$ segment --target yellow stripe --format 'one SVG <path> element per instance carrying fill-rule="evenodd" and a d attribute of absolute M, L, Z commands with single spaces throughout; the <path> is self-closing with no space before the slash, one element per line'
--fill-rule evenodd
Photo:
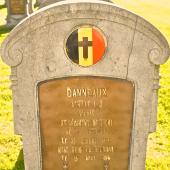
<path fill-rule="evenodd" d="M 79 48 L 78 52 L 79 50 L 79 64 L 83 66 L 89 66 L 93 64 L 93 50 L 92 46 L 90 47 L 88 47 L 88 58 L 86 59 L 84 59 L 83 54 L 83 47 L 79 47 L 78 50 Z M 80 28 L 78 31 L 78 40 L 79 42 L 83 41 L 83 37 L 88 37 L 88 41 L 92 41 L 92 28 Z"/>

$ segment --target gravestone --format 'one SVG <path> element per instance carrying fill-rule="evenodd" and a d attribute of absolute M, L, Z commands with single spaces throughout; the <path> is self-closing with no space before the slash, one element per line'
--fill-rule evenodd
<path fill-rule="evenodd" d="M 165 63 L 170 53 L 169 45 L 161 33 L 153 26 L 142 18 L 109 2 L 88 0 L 81 1 L 77 0 L 75 1 L 62 1 L 40 10 L 13 29 L 2 45 L 1 50 L 2 58 L 4 62 L 11 66 L 11 76 L 13 96 L 15 133 L 23 136 L 24 159 L 26 170 L 60 170 L 67 169 L 71 170 L 86 169 L 93 170 L 97 169 L 102 170 L 143 170 L 145 166 L 145 160 L 148 134 L 156 131 L 157 103 L 159 84 L 159 65 Z"/>
<path fill-rule="evenodd" d="M 36 2 L 35 6 L 39 6 L 39 8 L 41 8 L 52 4 L 58 2 L 63 1 L 65 0 L 36 0 Z M 112 0 L 101 0 L 104 1 L 113 3 Z"/>
<path fill-rule="evenodd" d="M 7 25 L 8 27 L 12 27 L 16 26 L 19 22 L 25 18 L 31 13 L 32 13 L 32 0 L 7 0 L 7 14 L 8 12 L 7 19 Z"/>

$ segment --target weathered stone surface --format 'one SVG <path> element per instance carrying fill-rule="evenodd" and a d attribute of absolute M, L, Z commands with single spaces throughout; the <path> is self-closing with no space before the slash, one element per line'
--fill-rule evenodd
<path fill-rule="evenodd" d="M 57 2 L 64 1 L 66 0 L 39 0 L 37 3 L 39 7 L 40 8 L 53 4 Z M 100 0 L 102 1 L 114 3 L 113 2 L 112 0 Z M 73 2 L 74 0 L 71 1 Z"/>
<path fill-rule="evenodd" d="M 12 70 L 11 80 L 13 93 L 14 107 L 15 133 L 23 135 L 25 166 L 25 170 L 41 170 L 42 168 L 40 122 L 38 102 L 38 94 L 37 87 L 38 83 L 49 80 L 58 78 L 74 76 L 99 76 L 113 78 L 117 78 L 130 81 L 135 85 L 135 94 L 133 118 L 131 139 L 129 157 L 129 170 L 143 170 L 145 165 L 146 144 L 149 133 L 155 131 L 156 123 L 157 91 L 159 88 L 159 65 L 164 63 L 168 58 L 170 51 L 169 46 L 166 40 L 159 31 L 146 21 L 140 17 L 111 3 L 99 1 L 86 0 L 84 1 L 63 1 L 39 10 L 21 23 L 12 31 L 3 43 L 1 49 L 1 55 L 4 62 L 11 66 Z M 72 63 L 66 56 L 65 49 L 65 43 L 67 38 L 74 29 L 81 25 L 91 25 L 101 29 L 105 36 L 107 41 L 107 50 L 102 61 L 92 66 L 85 68 Z"/>

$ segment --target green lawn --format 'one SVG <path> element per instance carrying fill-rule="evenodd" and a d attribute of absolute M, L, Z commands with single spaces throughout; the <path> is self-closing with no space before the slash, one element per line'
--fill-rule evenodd
<path fill-rule="evenodd" d="M 12 104 L 12 94 L 10 88 L 10 83 L 9 79 L 10 71 L 9 67 L 7 66 L 0 60 L 0 170 L 24 170 L 23 165 L 22 142 L 21 137 L 14 135 L 13 130 Z M 162 78 L 161 83 L 162 87 L 159 93 L 159 101 L 158 116 L 157 131 L 149 136 L 146 167 L 146 170 L 170 170 L 170 59 L 166 64 L 161 67 Z M 128 9 L 130 9 L 136 13 L 139 14 L 148 20 L 153 24 L 160 29 L 170 42 L 170 0 L 114 0 L 114 2 Z M 6 13 L 6 9 L 3 5 L 4 1 L 0 0 L 0 44 L 6 36 L 10 30 L 4 26 L 5 22 Z"/>

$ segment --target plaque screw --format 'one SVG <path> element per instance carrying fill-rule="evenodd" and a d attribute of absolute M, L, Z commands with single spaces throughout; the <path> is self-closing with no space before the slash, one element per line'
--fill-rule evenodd
<path fill-rule="evenodd" d="M 108 156 L 104 156 L 104 170 L 109 170 L 109 165 L 110 157 Z"/>
<path fill-rule="evenodd" d="M 69 166 L 69 164 L 67 160 L 67 159 L 63 161 L 63 168 L 64 170 L 68 170 Z"/>
<path fill-rule="evenodd" d="M 104 165 L 104 170 L 108 170 L 109 169 L 109 165 L 107 164 Z"/>

